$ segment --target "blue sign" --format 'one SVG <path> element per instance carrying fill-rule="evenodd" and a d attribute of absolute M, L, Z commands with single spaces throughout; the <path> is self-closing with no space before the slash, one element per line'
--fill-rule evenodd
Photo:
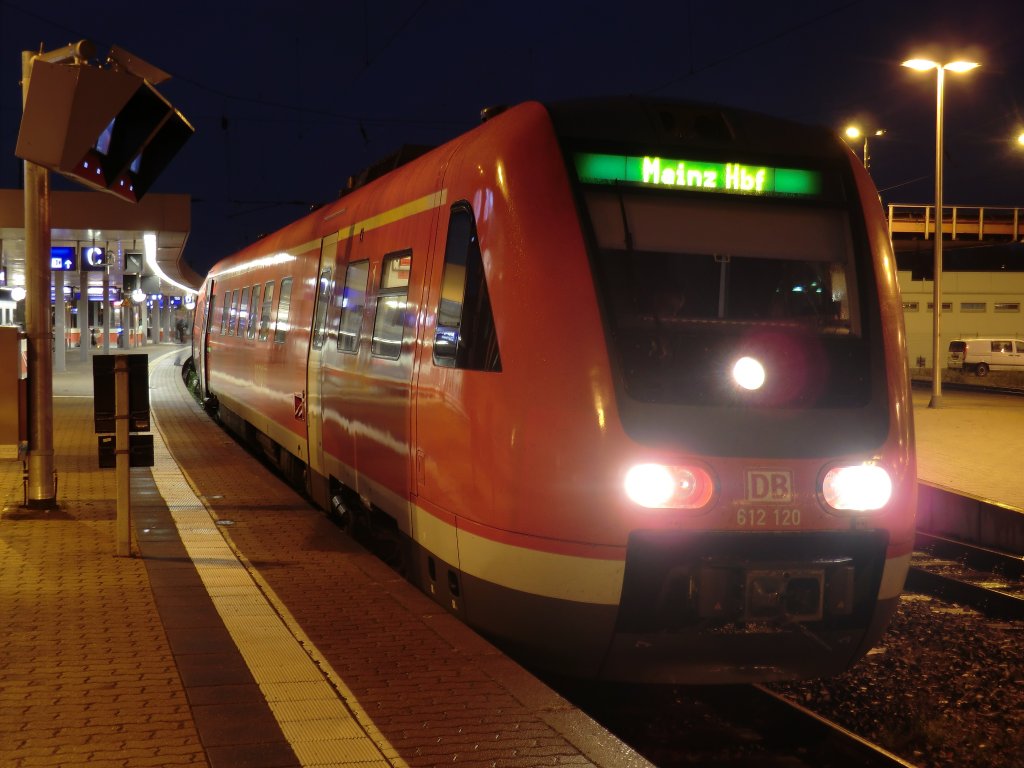
<path fill-rule="evenodd" d="M 75 247 L 65 246 L 51 246 L 51 270 L 58 271 L 77 271 L 77 259 Z"/>

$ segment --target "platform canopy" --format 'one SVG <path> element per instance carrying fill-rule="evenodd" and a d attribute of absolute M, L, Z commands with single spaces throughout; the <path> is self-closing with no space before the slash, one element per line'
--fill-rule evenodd
<path fill-rule="evenodd" d="M 202 280 L 182 258 L 190 229 L 190 196 L 183 194 L 149 194 L 137 203 L 127 203 L 111 195 L 95 191 L 55 191 L 51 193 L 51 247 L 65 254 L 73 253 L 77 258 L 73 268 L 64 272 L 64 285 L 80 290 L 83 279 L 87 286 L 102 286 L 105 270 L 101 268 L 82 270 L 82 255 L 87 248 L 103 248 L 111 287 L 122 287 L 125 275 L 138 275 L 145 292 L 181 297 L 198 287 Z M 6 288 L 25 284 L 24 194 L 22 190 L 0 190 L 0 248 L 3 266 L 6 270 Z M 148 260 L 145 243 L 147 234 L 155 236 L 155 266 Z"/>

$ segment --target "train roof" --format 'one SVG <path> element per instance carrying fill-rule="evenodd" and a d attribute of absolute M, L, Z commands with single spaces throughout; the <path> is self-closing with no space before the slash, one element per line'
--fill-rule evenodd
<path fill-rule="evenodd" d="M 690 148 L 717 150 L 741 145 L 747 151 L 827 157 L 835 157 L 838 147 L 835 132 L 825 127 L 805 124 L 757 112 L 705 102 L 668 100 L 634 96 L 543 102 L 561 139 L 595 142 L 629 143 L 665 146 L 684 145 Z M 343 196 L 424 155 L 435 146 L 409 144 L 401 147 L 349 178 Z M 514 108 L 497 104 L 480 110 L 481 122 L 487 122 Z"/>
<path fill-rule="evenodd" d="M 634 143 L 643 145 L 676 146 L 713 150 L 741 147 L 746 151 L 834 158 L 840 148 L 835 132 L 826 127 L 801 123 L 753 111 L 704 102 L 679 101 L 633 96 L 545 103 L 557 132 L 563 139 L 590 142 Z"/>

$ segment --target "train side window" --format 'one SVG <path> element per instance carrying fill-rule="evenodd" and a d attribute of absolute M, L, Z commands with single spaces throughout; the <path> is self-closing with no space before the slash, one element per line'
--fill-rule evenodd
<path fill-rule="evenodd" d="M 264 292 L 264 296 L 261 311 L 260 323 L 258 339 L 261 341 L 266 341 L 268 337 L 272 310 L 275 284 L 272 280 L 265 283 Z"/>
<path fill-rule="evenodd" d="M 346 271 L 346 277 L 341 302 L 342 309 L 339 320 L 339 328 L 337 340 L 337 350 L 345 352 L 353 352 L 357 350 L 359 336 L 365 303 L 365 297 L 369 273 L 369 262 L 364 260 L 349 264 Z"/>
<path fill-rule="evenodd" d="M 215 313 L 215 309 L 217 294 L 211 293 L 209 296 L 209 302 L 206 316 L 209 327 L 206 328 L 207 335 L 212 335 L 213 331 L 213 323 L 216 316 Z"/>
<path fill-rule="evenodd" d="M 292 285 L 292 277 L 282 279 L 278 301 L 276 319 L 274 325 L 274 343 L 284 343 L 289 327 L 288 323 L 290 311 L 290 296 Z"/>
<path fill-rule="evenodd" d="M 432 357 L 436 365 L 473 370 L 501 372 L 501 363 L 496 330 L 472 210 L 467 203 L 461 202 L 452 207 L 445 252 L 445 261 Z"/>
<path fill-rule="evenodd" d="M 249 315 L 247 331 L 247 338 L 251 340 L 255 337 L 258 321 L 260 306 L 260 285 L 258 284 L 252 287 L 251 297 L 249 307 Z"/>
<path fill-rule="evenodd" d="M 228 323 L 227 335 L 234 335 L 238 317 L 239 301 L 239 290 L 235 289 L 231 294 L 231 300 Z"/>
<path fill-rule="evenodd" d="M 221 312 L 220 330 L 220 334 L 223 335 L 227 334 L 228 330 L 228 320 L 230 308 L 230 291 L 226 291 L 224 294 L 224 301 Z"/>
<path fill-rule="evenodd" d="M 332 271 L 329 267 L 323 269 L 320 275 L 316 308 L 316 315 L 314 324 L 313 349 L 319 349 L 323 347 L 326 336 L 326 330 L 327 310 L 329 306 L 333 285 L 331 278 Z"/>
<path fill-rule="evenodd" d="M 371 347 L 371 351 L 374 356 L 396 359 L 400 356 L 402 342 L 406 323 L 408 288 L 411 267 L 412 251 L 406 251 L 385 255 L 382 264 L 381 284 L 378 290 L 376 312 Z"/>
<path fill-rule="evenodd" d="M 250 288 L 248 286 L 242 289 L 241 294 L 237 327 L 237 336 L 244 337 L 248 321 L 249 314 Z"/>

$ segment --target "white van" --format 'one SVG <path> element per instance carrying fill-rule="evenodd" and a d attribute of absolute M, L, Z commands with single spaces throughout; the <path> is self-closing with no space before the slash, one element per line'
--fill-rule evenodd
<path fill-rule="evenodd" d="M 950 341 L 947 360 L 947 368 L 974 373 L 979 376 L 986 376 L 990 370 L 1024 371 L 1024 340 L 1001 338 L 970 338 Z"/>

